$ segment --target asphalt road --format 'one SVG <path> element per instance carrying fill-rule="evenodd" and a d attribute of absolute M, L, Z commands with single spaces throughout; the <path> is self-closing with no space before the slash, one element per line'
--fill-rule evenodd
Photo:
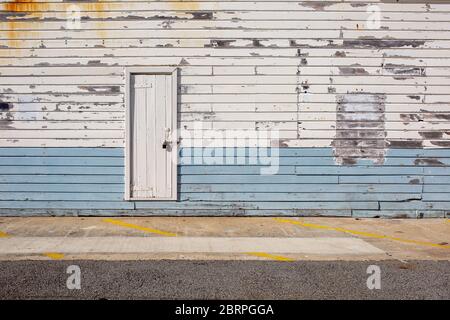
<path fill-rule="evenodd" d="M 450 261 L 412 261 L 405 263 L 398 261 L 319 262 L 223 261 L 86 261 L 0 261 L 0 299 L 33 299 L 38 298 L 87 299 L 450 299 Z M 81 290 L 67 290 L 66 282 L 69 275 L 65 271 L 69 265 L 79 265 L 81 272 Z M 366 283 L 369 276 L 366 272 L 369 265 L 378 265 L 381 271 L 381 289 L 368 290 Z"/>

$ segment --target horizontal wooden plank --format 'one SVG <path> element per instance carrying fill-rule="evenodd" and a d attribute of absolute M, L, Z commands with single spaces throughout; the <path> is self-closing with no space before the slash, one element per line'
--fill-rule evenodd
<path fill-rule="evenodd" d="M 411 149 L 391 148 L 386 151 L 386 157 L 416 158 L 421 157 L 439 157 L 450 158 L 450 149 Z M 328 147 L 329 148 L 280 148 L 276 150 L 281 157 L 334 157 L 333 149 Z M 181 156 L 192 156 L 198 153 L 203 154 L 203 150 L 196 151 L 196 148 L 183 148 L 179 151 Z M 235 154 L 242 154 L 249 155 L 249 148 L 236 148 L 234 151 Z M 226 149 L 219 147 L 215 150 L 210 150 L 217 153 L 224 152 L 226 155 Z M 270 155 L 271 149 L 268 150 L 268 155 Z"/>
<path fill-rule="evenodd" d="M 422 121 L 389 121 L 384 123 L 384 129 L 386 132 L 399 131 L 415 132 L 414 131 L 420 132 L 426 135 L 426 132 L 440 131 L 444 131 L 448 128 L 449 124 L 448 122 L 436 122 L 431 120 L 429 121 Z M 336 125 L 331 122 L 317 121 L 304 121 L 299 124 L 299 130 L 302 131 L 330 130 L 335 130 Z M 367 129 L 369 125 L 367 122 L 363 122 L 353 121 L 351 127 L 347 130 L 362 130 Z"/>
<path fill-rule="evenodd" d="M 425 112 L 416 114 L 412 113 L 389 113 L 385 114 L 385 121 L 393 121 L 397 122 L 402 120 L 414 122 L 415 121 L 431 120 L 434 121 L 444 121 L 448 122 L 447 115 L 446 113 L 428 113 Z M 320 112 L 299 112 L 299 120 L 304 121 L 337 121 L 337 115 L 332 113 Z M 376 121 L 378 115 L 374 113 L 366 113 L 368 114 L 360 113 L 350 114 L 352 113 L 346 115 L 347 119 L 345 118 L 342 120 L 349 121 Z"/>
<path fill-rule="evenodd" d="M 46 208 L 36 209 L 22 209 L 2 209 L 2 216 L 22 216 L 25 214 L 28 216 L 112 216 L 181 216 L 211 216 L 217 213 L 217 209 L 145 209 L 131 210 L 109 209 L 50 209 Z M 328 216 L 351 216 L 351 209 L 341 209 L 337 210 L 321 209 L 277 209 L 275 214 L 273 210 L 259 210 L 248 209 L 230 208 L 219 211 L 224 215 L 237 216 L 249 215 L 250 216 L 303 216 L 309 214 Z"/>
<path fill-rule="evenodd" d="M 62 156 L 67 157 L 124 157 L 124 148 L 74 148 L 70 147 L 66 148 L 15 148 L 0 148 L 0 153 L 2 157 L 8 156 L 19 157 L 17 156 L 30 157 L 30 156 L 37 157 L 55 157 L 53 156 L 60 157 Z"/>
<path fill-rule="evenodd" d="M 120 157 L 76 157 L 38 157 L 0 157 L 0 166 L 81 166 L 85 165 L 92 166 L 124 166 L 124 159 Z"/>
<path fill-rule="evenodd" d="M 309 139 L 274 139 L 270 141 L 273 146 L 279 146 L 283 148 L 318 148 L 329 147 L 338 141 L 340 145 L 343 149 L 351 149 L 355 154 L 359 152 L 361 156 L 368 148 L 372 149 L 380 149 L 384 150 L 385 148 L 380 148 L 379 144 L 380 140 L 373 140 L 364 139 L 366 140 L 352 139 Z M 405 148 L 415 149 L 419 147 L 428 148 L 444 148 L 448 146 L 448 141 L 436 139 L 437 140 L 399 139 L 386 140 L 386 147 Z M 238 147 L 260 147 L 262 142 L 253 143 L 246 141 L 242 143 L 238 142 L 234 144 Z M 181 143 L 181 147 L 187 147 L 195 145 L 198 143 L 202 143 L 201 140 L 188 140 L 184 139 Z M 204 145 L 209 146 L 213 145 L 213 141 L 208 142 L 203 140 Z"/>
<path fill-rule="evenodd" d="M 72 192 L 66 193 L 37 192 L 2 192 L 0 195 L 0 201 L 16 201 L 20 200 L 25 201 L 123 201 L 123 193 L 110 193 L 106 192 L 102 193 L 70 193 Z"/>
<path fill-rule="evenodd" d="M 338 176 L 325 176 L 321 177 L 313 176 L 279 175 L 250 175 L 246 174 L 236 175 L 216 175 L 212 174 L 204 175 L 188 175 L 184 174 L 179 177 L 180 184 L 198 184 L 202 183 L 213 184 L 238 184 L 242 183 L 263 184 L 315 184 L 319 183 L 328 184 L 338 184 Z"/>
<path fill-rule="evenodd" d="M 449 193 L 450 191 L 450 185 L 447 180 L 447 183 L 440 185 L 436 184 L 430 185 L 424 185 L 423 193 Z"/>
<path fill-rule="evenodd" d="M 394 185 L 390 184 L 382 185 L 384 184 L 352 184 L 338 184 L 334 185 L 326 184 L 297 184 L 293 185 L 287 184 L 273 184 L 269 185 L 245 183 L 237 184 L 189 184 L 181 185 L 181 192 L 211 193 L 234 192 L 242 193 L 251 192 L 261 192 L 265 193 L 269 192 L 278 193 L 294 192 L 313 193 L 327 193 L 331 192 L 344 193 L 354 192 L 359 193 L 376 192 L 411 193 L 420 193 L 422 190 L 422 186 L 418 185 L 398 184 Z"/>
<path fill-rule="evenodd" d="M 204 155 L 199 157 L 194 154 L 192 156 L 179 158 L 179 164 L 206 165 L 217 163 L 218 164 L 232 164 L 237 163 L 236 157 L 240 157 L 239 161 L 244 162 L 241 164 L 248 164 L 252 161 L 256 161 L 261 160 L 247 157 L 242 157 L 237 153 L 232 157 L 228 157 L 225 153 L 216 155 L 205 150 L 204 149 L 203 154 Z M 450 158 L 386 158 L 382 165 L 385 167 L 389 167 L 393 166 L 397 167 L 410 166 L 436 166 L 440 167 L 445 166 L 450 166 Z M 324 158 L 326 157 L 286 157 L 279 160 L 280 165 L 297 166 L 316 166 L 320 168 L 322 166 L 331 166 L 336 165 L 336 160 L 332 157 Z M 359 165 L 364 165 L 364 162 L 370 162 L 370 160 L 358 159 L 356 157 L 355 162 Z M 374 165 L 374 168 L 381 167 L 381 165 Z M 2 159 L 0 156 L 0 164 L 2 164 Z"/>
<path fill-rule="evenodd" d="M 58 175 L 63 174 L 82 175 L 90 174 L 103 175 L 121 175 L 124 171 L 124 166 L 120 167 L 90 166 L 82 166 L 78 167 L 74 166 L 56 166 L 52 167 L 44 166 L 4 166 L 0 168 L 0 175 L 9 175 L 28 174 L 32 175 L 35 174 L 40 175 L 44 174 L 49 175 Z"/>
<path fill-rule="evenodd" d="M 420 167 L 387 167 L 379 166 L 381 167 L 365 166 L 350 166 L 345 167 L 335 166 L 325 166 L 321 167 L 311 166 L 296 166 L 295 169 L 295 173 L 301 175 L 314 175 L 312 174 L 321 175 L 419 175 L 425 170 Z"/>
<path fill-rule="evenodd" d="M 270 166 L 242 166 L 238 165 L 234 166 L 224 165 L 216 166 L 218 165 L 213 165 L 209 166 L 181 166 L 179 170 L 181 174 L 197 174 L 201 175 L 210 174 L 221 174 L 225 175 L 230 174 L 254 174 L 258 175 L 265 172 Z M 278 174 L 294 174 L 294 166 L 283 166 L 278 168 L 274 168 Z"/>
<path fill-rule="evenodd" d="M 0 191 L 5 192 L 55 192 L 76 193 L 91 192 L 89 193 L 102 192 L 118 192 L 120 193 L 124 191 L 124 187 L 123 184 L 27 184 L 20 184 L 17 183 L 13 184 L 0 184 Z"/>
<path fill-rule="evenodd" d="M 336 94 L 346 94 L 351 91 L 363 93 L 382 92 L 385 94 L 410 94 L 414 95 L 423 94 L 441 94 L 448 86 L 407 85 L 399 86 L 388 86 L 381 83 L 376 85 L 368 85 L 364 84 L 354 85 L 349 85 L 345 84 L 341 85 L 332 84 L 324 85 L 307 85 L 302 94 L 329 94 L 331 89 Z M 259 94 L 270 93 L 274 95 L 279 94 L 296 94 L 300 86 L 292 84 L 291 85 L 255 84 L 248 85 L 244 84 L 238 85 L 229 85 L 182 85 L 180 89 L 185 94 Z"/>
<path fill-rule="evenodd" d="M 129 10 L 115 11 L 100 9 L 102 10 L 90 10 L 88 16 L 93 19 L 126 20 L 130 18 L 142 20 L 151 20 L 155 19 L 162 20 L 230 20 L 236 19 L 243 20 L 297 20 L 300 12 L 302 16 L 302 20 L 335 20 L 366 21 L 369 15 L 365 9 L 355 10 L 356 8 L 350 6 L 349 11 L 340 11 L 328 12 L 321 10 L 312 10 L 299 12 L 295 10 L 254 10 L 244 11 L 240 10 L 226 11 L 212 10 L 208 11 L 188 10 L 190 9 L 157 11 Z M 381 11 L 381 21 L 449 21 L 448 16 L 448 12 L 427 12 L 422 9 L 419 15 L 417 12 L 402 12 L 402 7 L 395 4 L 391 4 L 391 8 L 397 8 L 397 12 L 385 10 Z M 53 20 L 67 20 L 67 10 L 57 11 L 34 11 L 24 10 L 15 14 L 10 17 L 16 20 L 40 20 L 44 21 Z"/>
<path fill-rule="evenodd" d="M 192 202 L 188 203 L 162 202 L 138 202 L 134 203 L 126 202 L 110 202 L 88 201 L 0 201 L 0 208 L 14 208 L 37 209 L 39 208 L 52 209 L 133 209 L 134 205 L 138 209 L 162 208 L 167 209 L 211 209 L 215 208 L 230 209 L 253 209 L 258 208 L 270 210 L 286 209 L 290 210 L 297 209 L 336 209 L 340 210 L 351 209 L 376 209 L 378 206 L 376 202 L 297 202 L 293 203 L 287 202 L 242 202 L 238 203 L 232 202 Z"/>
<path fill-rule="evenodd" d="M 400 77 L 393 75 L 378 76 L 356 75 L 351 76 L 347 75 L 317 76 L 311 75 L 259 75 L 225 75 L 203 76 L 185 76 L 180 79 L 182 85 L 197 85 L 201 84 L 208 85 L 223 85 L 227 84 L 240 85 L 256 85 L 260 84 L 273 85 L 301 85 L 307 86 L 322 85 L 330 85 L 330 81 L 334 85 L 349 85 L 347 84 L 357 85 L 364 81 L 364 85 L 426 85 L 428 86 L 450 84 L 450 77 Z"/>
<path fill-rule="evenodd" d="M 124 139 L 124 130 L 56 130 L 44 130 L 40 129 L 36 130 L 19 130 L 0 130 L 0 139 L 32 139 L 37 137 L 40 139 L 61 139 L 65 138 L 86 139 Z"/>
<path fill-rule="evenodd" d="M 0 50 L 6 50 L 16 48 L 26 49 L 51 48 L 140 48 L 159 48 L 163 47 L 180 48 L 263 48 L 271 49 L 298 48 L 309 48 L 331 50 L 370 48 L 382 50 L 387 49 L 394 49 L 401 50 L 410 48 L 429 49 L 450 49 L 450 40 L 412 40 L 408 41 L 392 39 L 350 39 L 310 38 L 274 39 L 217 39 L 194 39 L 148 38 L 140 39 L 118 38 L 116 39 L 87 39 L 83 40 L 77 39 L 45 39 L 41 40 L 33 39 L 16 39 L 12 41 L 0 38 Z M 426 29 L 434 24 L 445 25 L 445 22 L 424 22 L 414 21 L 405 24 Z M 207 70 L 198 69 L 194 67 L 186 68 L 185 74 L 206 74 Z M 114 66 L 107 70 L 94 67 L 91 71 L 96 71 L 100 74 L 116 74 Z M 269 21 L 256 21 L 253 23 L 262 24 L 290 23 L 288 21 L 267 20 Z M 365 21 L 344 22 L 339 20 L 339 23 L 347 23 L 360 28 Z M 397 22 L 384 21 L 383 25 L 388 26 L 392 24 L 405 23 L 401 21 Z M 93 74 L 85 72 L 88 70 L 78 70 L 75 74 Z M 317 21 L 321 26 L 329 27 L 321 21 Z M 35 24 L 39 25 L 46 22 L 37 20 Z M 96 19 L 96 24 L 101 23 L 102 19 Z M 326 22 L 333 24 L 333 19 Z M 125 23 L 133 22 L 127 19 Z M 295 21 L 293 23 L 305 23 Z"/>
<path fill-rule="evenodd" d="M 303 48 L 291 47 L 279 48 L 271 47 L 267 48 L 259 46 L 254 48 L 212 47 L 206 47 L 200 48 L 179 48 L 175 47 L 145 48 L 136 48 L 132 47 L 122 48 L 109 48 L 105 47 L 87 48 L 44 48 L 12 50 L 8 48 L 0 49 L 0 57 L 5 58 L 21 58 L 42 57 L 52 58 L 97 57 L 108 56 L 119 57 L 143 57 L 147 56 L 162 57 L 250 57 L 254 56 L 263 57 L 289 57 L 332 58 L 336 59 L 351 58 L 380 58 L 384 57 L 393 59 L 398 58 L 443 58 L 449 56 L 449 50 L 444 48 L 438 49 L 416 48 L 405 48 L 401 49 L 379 48 L 374 49 L 366 48 L 344 48 L 340 49 L 314 48 Z M 425 42 L 424 40 L 397 40 L 413 46 L 418 46 Z M 117 84 L 117 75 L 115 79 Z"/>
<path fill-rule="evenodd" d="M 180 201 L 279 201 L 301 202 L 314 200 L 321 201 L 352 201 L 356 202 L 365 201 L 376 201 L 380 200 L 389 201 L 403 201 L 422 198 L 420 194 L 372 193 L 368 194 L 358 193 L 353 193 L 349 194 L 343 193 L 320 193 L 316 194 L 296 193 L 245 193 L 241 194 L 237 193 L 185 193 L 180 195 Z M 81 193 L 43 192 L 2 192 L 0 195 L 0 201 L 8 200 L 39 201 L 78 201 L 82 200 L 89 201 L 123 201 L 123 193 Z"/>
<path fill-rule="evenodd" d="M 0 146 L 5 147 L 34 147 L 38 146 L 46 148 L 55 147 L 106 147 L 110 148 L 117 147 L 124 147 L 124 139 L 73 139 L 69 138 L 63 139 L 37 139 L 0 139 Z M 234 139 L 222 140 L 226 146 L 229 143 L 239 147 L 266 147 L 269 142 L 274 146 L 278 145 L 283 148 L 315 148 L 330 147 L 335 139 L 280 139 L 275 138 L 269 141 L 265 140 L 253 142 L 246 140 Z M 448 144 L 448 140 L 441 140 L 437 139 L 431 140 L 416 140 L 403 139 L 399 140 L 389 140 L 386 145 L 392 147 L 415 148 L 419 147 L 430 148 L 445 148 Z M 356 152 L 355 148 L 373 148 L 378 142 L 375 140 L 357 140 L 339 139 L 342 148 L 346 149 L 350 149 Z M 218 140 L 199 139 L 195 140 L 183 139 L 180 144 L 180 147 L 191 147 L 195 145 L 202 145 L 206 147 L 213 146 Z"/>
<path fill-rule="evenodd" d="M 89 65 L 84 68 L 73 66 L 59 66 L 55 68 L 50 67 L 46 64 L 39 66 L 35 66 L 31 68 L 25 68 L 6 66 L 0 66 L 0 75 L 2 75 L 1 81 L 6 78 L 6 82 L 11 81 L 12 84 L 18 82 L 17 79 L 22 79 L 22 83 L 38 84 L 43 83 L 41 77 L 55 76 L 57 81 L 61 77 L 64 79 L 71 79 L 71 76 L 87 76 L 90 77 L 113 76 L 113 80 L 117 76 L 123 76 L 123 68 L 116 66 L 95 66 Z M 212 75 L 212 66 L 188 66 L 186 65 L 179 69 L 180 75 Z M 82 81 L 79 77 L 74 77 L 73 80 L 77 82 Z M 131 40 L 127 39 L 128 47 Z M 94 81 L 96 80 L 89 79 L 86 81 Z M 20 42 L 20 40 L 14 40 L 14 42 Z M 38 40 L 42 45 L 42 40 Z M 64 41 L 70 42 L 68 39 Z M 140 43 L 138 39 L 136 43 Z M 100 40 L 101 43 L 104 40 Z M 37 83 L 33 83 L 34 80 Z"/>
<path fill-rule="evenodd" d="M 250 108 L 244 111 L 206 111 L 184 112 L 180 113 L 181 121 L 206 121 L 206 125 L 211 122 L 238 121 L 269 122 L 292 121 L 296 121 L 298 113 L 299 120 L 304 121 L 303 125 L 315 125 L 320 121 L 336 121 L 337 117 L 336 113 L 320 111 L 305 110 L 301 110 L 297 113 L 296 110 L 290 111 L 272 111 L 266 109 L 255 111 L 249 111 Z M 109 112 L 103 111 L 92 111 L 58 111 L 54 112 L 42 111 L 4 112 L 0 112 L 0 120 L 19 121 L 62 121 L 66 120 L 73 121 L 120 121 L 124 119 L 124 112 L 114 111 Z M 409 123 L 426 121 L 437 122 L 449 122 L 450 112 L 446 110 L 441 112 L 424 109 L 417 112 L 393 112 L 385 113 L 384 122 L 396 122 Z M 365 122 L 378 120 L 378 113 L 362 112 L 341 112 L 339 115 L 341 121 Z M 319 127 L 310 128 L 319 130 L 333 127 Z M 203 129 L 210 129 L 200 124 L 196 127 Z M 231 95 L 227 97 L 221 96 L 224 100 L 228 98 L 232 100 Z M 283 101 L 286 94 L 278 98 Z M 213 99 L 218 95 L 214 95 L 209 97 Z M 244 95 L 242 99 L 247 99 Z M 271 95 L 267 94 L 266 97 Z"/>
<path fill-rule="evenodd" d="M 305 50 L 305 48 L 328 50 L 333 50 L 338 53 L 344 49 L 376 49 L 381 50 L 394 49 L 400 52 L 406 49 L 450 49 L 450 41 L 445 39 L 437 40 L 428 39 L 422 40 L 370 39 L 337 39 L 323 38 L 257 39 L 174 39 L 170 38 L 142 39 L 127 39 L 68 39 L 64 40 L 54 39 L 14 39 L 14 41 L 4 39 L 0 39 L 0 50 L 17 49 L 40 49 L 44 48 L 53 49 L 80 48 L 139 48 L 143 50 L 153 48 L 169 47 L 174 48 L 243 48 L 247 49 L 252 48 L 260 49 L 264 48 L 271 50 L 295 48 Z M 90 66 L 89 70 L 78 70 L 77 73 L 90 74 L 94 71 L 100 74 L 120 75 L 121 70 L 115 71 L 117 68 L 112 67 L 108 70 Z M 212 74 L 208 70 L 185 66 L 184 74 Z M 236 74 L 254 73 L 254 70 L 240 70 Z M 40 71 L 39 75 L 52 74 L 58 74 L 54 72 L 46 73 Z M 421 22 L 412 22 L 414 26 Z M 225 70 L 222 74 L 230 74 Z M 359 26 L 358 22 L 352 23 Z M 272 25 L 275 21 L 269 21 Z M 265 23 L 259 21 L 255 23 Z"/>
<path fill-rule="evenodd" d="M 450 176 L 450 168 L 448 167 L 425 167 L 423 168 L 425 176 L 426 175 L 430 175 L 432 176 L 434 175 L 439 176 L 437 175 L 446 176 Z"/>
<path fill-rule="evenodd" d="M 337 30 L 341 29 L 352 30 L 368 29 L 366 21 L 350 21 L 330 19 L 325 25 L 322 21 L 308 20 L 304 21 L 300 20 L 288 20 L 282 21 L 278 20 L 243 20 L 238 22 L 231 20 L 217 20 L 213 19 L 193 20 L 172 20 L 169 27 L 173 30 L 210 29 L 235 29 L 240 28 L 249 30 L 256 29 L 262 30 L 273 29 L 327 30 Z M 168 27 L 166 20 L 151 19 L 147 20 L 116 20 L 112 21 L 100 18 L 94 21 L 87 19 L 81 20 L 80 27 L 85 30 L 121 30 L 125 29 L 132 30 L 160 30 Z M 386 20 L 382 22 L 383 28 L 391 30 L 418 30 L 445 31 L 450 28 L 450 23 L 443 21 L 417 21 L 413 22 L 405 21 L 389 21 Z M 9 24 L 5 22 L 5 28 L 14 31 L 24 31 L 57 30 L 67 28 L 67 21 L 42 21 L 38 20 L 24 21 L 19 20 Z"/>
<path fill-rule="evenodd" d="M 170 208 L 201 209 L 209 208 L 222 209 L 234 208 L 235 209 L 242 209 L 271 210 L 286 209 L 290 210 L 297 209 L 336 209 L 340 210 L 345 209 L 378 209 L 378 203 L 369 201 L 363 202 L 317 202 L 216 202 L 200 201 L 198 202 L 184 202 L 170 203 L 158 202 L 160 203 L 152 202 L 136 202 L 135 205 L 136 209 L 141 209 L 160 208 L 164 207 L 168 209 Z"/>
<path fill-rule="evenodd" d="M 16 148 L 0 148 L 0 153 L 2 157 L 10 156 L 15 157 L 107 157 L 115 157 L 124 158 L 124 148 L 74 148 L 70 147 L 54 148 Z M 391 148 L 386 151 L 386 159 L 395 158 L 450 158 L 450 149 L 405 149 Z M 334 158 L 333 148 L 281 148 L 276 150 L 276 154 L 283 158 L 288 157 L 300 158 L 309 157 L 327 157 Z M 241 154 L 248 156 L 250 151 L 254 151 L 247 148 L 241 149 L 237 148 L 231 150 L 221 147 L 207 150 L 208 154 L 215 153 L 219 154 L 223 153 L 225 155 L 231 152 L 236 155 Z M 184 148 L 180 150 L 181 157 L 187 157 L 199 154 L 202 155 L 205 150 L 201 148 Z M 267 155 L 271 156 L 271 149 L 267 149 Z"/>
<path fill-rule="evenodd" d="M 180 121 L 198 121 L 207 120 L 211 121 L 215 120 L 222 121 L 231 121 L 248 120 L 250 119 L 254 121 L 295 121 L 297 118 L 296 114 L 292 113 L 256 113 L 252 112 L 246 113 L 245 112 L 239 113 L 209 113 L 180 113 Z"/>
<path fill-rule="evenodd" d="M 180 103 L 263 103 L 336 103 L 336 94 L 332 93 L 327 93 L 317 94 L 311 93 L 289 94 L 265 94 L 261 93 L 259 94 L 215 94 L 211 95 L 205 94 L 191 94 L 181 95 L 180 99 Z M 385 98 L 386 103 L 409 103 L 413 104 L 430 103 L 437 103 L 441 104 L 450 102 L 450 94 L 439 94 L 432 95 L 424 94 L 420 95 L 412 94 L 387 94 Z"/>
<path fill-rule="evenodd" d="M 75 56 L 73 57 L 53 57 L 49 63 L 49 58 L 41 57 L 36 57 L 0 58 L 0 65 L 7 66 L 35 67 L 44 66 L 54 67 L 61 66 L 69 67 L 77 65 L 86 66 L 132 66 L 155 65 L 178 65 L 189 64 L 195 66 L 223 66 L 232 65 L 253 66 L 257 65 L 264 66 L 290 66 L 301 67 L 301 65 L 306 65 L 310 67 L 323 67 L 327 66 L 346 67 L 354 67 L 358 65 L 363 68 L 368 67 L 379 67 L 385 65 L 398 65 L 413 66 L 417 68 L 432 67 L 450 67 L 450 58 L 444 56 L 433 58 L 412 58 L 401 56 L 381 57 L 310 57 L 302 58 L 297 56 L 287 57 L 260 57 L 256 56 L 226 57 L 209 57 L 205 56 L 193 57 L 151 56 L 146 56 L 136 57 L 130 56 L 126 57 L 122 56 L 103 56 L 93 57 Z M 266 35 L 259 35 L 263 37 Z"/>
<path fill-rule="evenodd" d="M 63 94 L 67 93 L 72 94 L 87 94 L 91 93 L 100 94 L 114 94 L 123 93 L 123 86 L 117 85 L 112 86 L 100 85 L 65 85 L 62 81 L 61 85 L 40 85 L 22 86 L 2 86 L 0 92 L 5 93 L 28 94 L 39 94 L 54 93 Z"/>
<path fill-rule="evenodd" d="M 60 130 L 62 129 L 73 130 L 124 130 L 125 124 L 120 121 L 78 121 L 64 120 L 56 121 L 34 120 L 20 120 L 16 121 L 12 120 L 6 120 L 1 126 L 0 124 L 0 129 L 13 130 L 39 130 L 39 132 L 46 130 Z"/>
<path fill-rule="evenodd" d="M 23 184 L 90 184 L 124 184 L 124 175 L 72 175 L 68 174 L 60 175 L 29 175 L 25 174 L 21 175 L 17 175 L 0 175 L 0 183 L 16 184 L 14 183 Z"/>
<path fill-rule="evenodd" d="M 330 84 L 326 85 L 305 85 L 302 94 L 329 94 L 331 89 L 334 94 L 346 94 L 352 91 L 362 93 L 382 92 L 385 94 L 442 94 L 442 90 L 446 90 L 447 86 L 408 85 L 398 86 L 387 86 L 381 83 L 376 85 L 367 85 L 363 84 L 355 85 L 349 85 L 345 84 L 341 85 Z M 234 85 L 229 84 L 227 85 L 182 85 L 180 89 L 182 93 L 187 94 L 259 94 L 263 93 L 280 94 L 296 94 L 300 86 L 292 84 L 288 85 L 258 84 L 248 84 Z M 63 94 L 65 89 L 61 88 Z"/>
<path fill-rule="evenodd" d="M 361 218 L 378 218 L 382 217 L 387 218 L 445 218 L 445 211 L 433 210 L 425 209 L 415 210 L 395 209 L 393 210 L 352 210 L 352 217 Z"/>
<path fill-rule="evenodd" d="M 41 139 L 35 138 L 37 139 L 0 139 L 0 146 L 5 147 L 41 147 L 45 148 L 56 147 L 76 147 L 74 148 L 83 147 L 108 147 L 106 148 L 124 147 L 124 139 Z"/>
<path fill-rule="evenodd" d="M 63 111 L 57 112 L 50 112 L 28 111 L 30 112 L 16 113 L 4 112 L 0 112 L 0 120 L 5 120 L 28 121 L 34 120 L 41 121 L 62 121 L 66 120 L 79 121 L 85 120 L 90 121 L 106 121 L 123 120 L 125 116 L 123 112 L 90 112 L 92 111 L 74 112 L 69 111 L 67 112 Z"/>
<path fill-rule="evenodd" d="M 1 101 L 7 103 L 39 103 L 43 102 L 58 103 L 64 102 L 77 103 L 123 103 L 123 95 L 119 93 L 117 94 L 91 94 L 93 93 L 85 94 L 66 94 L 62 93 L 34 94 L 5 94 L 1 93 L 0 96 Z"/>
<path fill-rule="evenodd" d="M 9 107 L 9 112 L 29 112 L 44 111 L 51 112 L 55 111 L 70 112 L 81 112 L 85 111 L 100 112 L 124 112 L 125 108 L 124 103 L 99 103 L 95 102 L 91 103 L 79 103 L 75 102 L 69 103 L 47 102 L 31 102 L 29 103 L 24 102 L 20 103 L 11 103 Z"/>
<path fill-rule="evenodd" d="M 428 185 L 433 184 L 448 184 L 450 181 L 450 177 L 448 176 L 442 175 L 444 176 L 434 176 L 426 175 L 428 176 L 424 176 L 424 183 Z"/>
<path fill-rule="evenodd" d="M 0 208 L 3 209 L 4 208 L 9 209 L 13 208 L 34 209 L 42 208 L 47 209 L 117 209 L 125 209 L 130 210 L 134 209 L 134 204 L 129 202 L 122 202 L 116 201 L 112 202 L 104 201 L 24 201 L 0 201 Z"/>
<path fill-rule="evenodd" d="M 406 175 L 378 176 L 375 175 L 371 176 L 351 176 L 346 175 L 342 176 L 338 176 L 338 184 L 360 184 L 364 183 L 373 184 L 399 184 L 403 183 L 408 184 L 418 184 L 427 183 L 426 178 L 419 175 Z"/>
<path fill-rule="evenodd" d="M 408 127 L 405 125 L 403 130 L 392 131 L 366 128 L 357 130 L 348 130 L 344 129 L 340 130 L 327 130 L 323 131 L 319 130 L 299 130 L 299 138 L 316 139 L 332 139 L 338 135 L 339 135 L 348 139 L 365 139 L 369 137 L 373 139 L 377 138 L 382 140 L 387 139 L 417 139 L 417 140 L 433 138 L 433 137 L 443 140 L 450 139 L 450 133 L 444 129 L 442 130 L 432 130 L 430 129 L 424 132 L 407 131 Z"/>
<path fill-rule="evenodd" d="M 294 192 L 290 193 L 271 193 L 268 192 L 264 193 L 185 193 L 180 195 L 181 200 L 194 201 L 296 201 L 296 202 L 317 200 L 315 201 L 353 201 L 357 202 L 362 201 L 407 201 L 413 199 L 421 199 L 421 194 L 391 193 L 332 193 L 328 192 L 316 193 L 298 193 Z M 15 199 L 6 199 L 10 201 Z"/>
<path fill-rule="evenodd" d="M 262 6 L 259 2 L 239 1 L 172 1 L 168 2 L 154 1 L 148 1 L 144 2 L 140 1 L 113 1 L 104 3 L 102 2 L 90 1 L 86 3 L 82 2 L 77 4 L 81 12 L 102 11 L 125 11 L 132 10 L 153 11 L 157 10 L 162 11 L 174 10 L 181 11 L 185 10 L 226 11 L 232 10 L 235 11 L 267 11 L 271 10 L 296 12 L 297 11 L 314 11 L 318 9 L 325 12 L 345 11 L 366 12 L 369 3 L 362 3 L 356 6 L 346 2 L 330 2 L 325 5 L 318 6 L 308 2 L 274 1 L 264 1 Z M 409 12 L 421 12 L 450 11 L 450 6 L 445 3 L 439 3 L 428 6 L 420 3 L 404 3 L 400 6 L 395 3 L 379 3 L 377 4 L 382 12 L 400 12 L 403 10 Z M 70 7 L 71 3 L 57 2 L 53 1 L 45 2 L 38 2 L 31 7 L 24 3 L 19 2 L 15 4 L 14 9 L 17 12 L 43 12 L 47 11 L 60 12 L 65 12 Z M 0 3 L 0 10 L 9 10 L 8 4 Z"/>
<path fill-rule="evenodd" d="M 450 202 L 436 202 L 414 201 L 409 201 L 407 202 L 380 202 L 380 206 L 381 210 L 390 210 L 401 209 L 399 210 L 406 209 L 416 209 L 441 210 L 448 210 L 450 203 Z"/>
<path fill-rule="evenodd" d="M 422 199 L 423 201 L 444 202 L 449 200 L 449 193 L 444 191 L 441 193 L 423 193 L 422 195 Z M 448 206 L 446 210 L 448 210 L 449 207 Z"/>
<path fill-rule="evenodd" d="M 42 91 L 46 90 L 51 91 L 61 85 L 65 85 L 65 86 L 73 84 L 80 85 L 102 86 L 115 85 L 119 85 L 123 84 L 123 79 L 122 70 L 120 73 L 108 72 L 108 75 L 102 75 L 100 70 L 92 73 L 87 70 L 84 70 L 83 77 L 69 75 L 73 72 L 71 69 L 61 70 L 64 74 L 57 76 L 43 76 L 46 74 L 52 74 L 52 71 L 43 72 L 38 69 L 30 72 L 30 69 L 28 72 L 29 77 L 23 77 L 24 74 L 20 75 L 17 71 L 13 73 L 1 72 L 2 77 L 0 77 L 0 85 L 7 86 L 13 90 L 17 90 L 23 86 L 42 86 Z M 48 87 L 53 87 L 52 89 L 48 89 Z M 11 51 L 13 50 L 7 49 L 5 49 Z"/>

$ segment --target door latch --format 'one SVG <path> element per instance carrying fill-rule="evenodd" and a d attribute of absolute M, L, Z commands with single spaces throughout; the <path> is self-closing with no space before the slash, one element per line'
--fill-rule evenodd
<path fill-rule="evenodd" d="M 171 136 L 170 132 L 171 132 L 170 128 L 165 128 L 165 138 L 162 143 L 162 147 L 163 149 L 167 149 L 172 142 L 171 140 Z"/>

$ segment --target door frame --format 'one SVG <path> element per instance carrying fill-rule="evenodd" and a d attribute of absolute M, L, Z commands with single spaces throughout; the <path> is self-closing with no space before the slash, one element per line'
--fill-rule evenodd
<path fill-rule="evenodd" d="M 172 121 L 172 125 L 175 131 L 177 131 L 178 117 L 178 68 L 165 66 L 166 67 L 131 67 L 125 68 L 125 106 L 126 110 L 125 119 L 125 185 L 124 200 L 128 201 L 143 200 L 148 201 L 171 200 L 177 200 L 178 196 L 178 168 L 177 161 L 175 162 L 174 171 L 172 177 L 172 183 L 173 193 L 172 197 L 149 199 L 141 199 L 131 197 L 131 131 L 130 133 L 131 125 L 131 76 L 136 74 L 159 75 L 172 75 L 172 83 L 174 84 L 172 90 L 172 113 L 174 116 Z M 172 145 L 172 156 L 178 157 L 178 144 L 176 138 Z"/>

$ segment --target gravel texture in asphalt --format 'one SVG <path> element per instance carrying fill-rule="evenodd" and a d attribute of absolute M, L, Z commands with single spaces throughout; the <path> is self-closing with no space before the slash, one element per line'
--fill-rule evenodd
<path fill-rule="evenodd" d="M 0 299 L 45 299 L 49 298 L 66 299 L 262 299 L 450 299 L 450 261 L 359 261 L 309 261 L 287 262 L 259 261 L 191 261 L 175 260 L 147 261 L 77 261 L 62 260 L 58 261 L 0 261 Z M 81 273 L 81 290 L 69 290 L 66 284 L 68 277 L 67 268 L 72 265 L 80 266 Z M 367 268 L 371 265 L 379 266 L 381 271 L 381 289 L 369 290 L 367 286 Z"/>

